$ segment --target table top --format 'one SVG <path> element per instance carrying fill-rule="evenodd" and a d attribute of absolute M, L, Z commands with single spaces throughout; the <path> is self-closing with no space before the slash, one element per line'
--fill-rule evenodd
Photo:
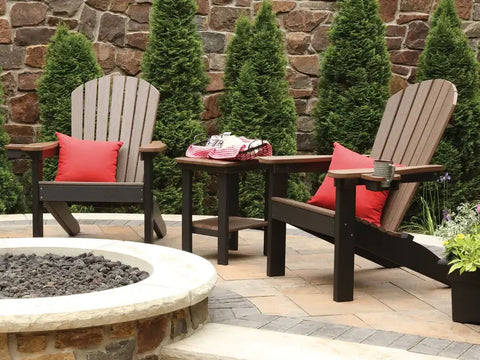
<path fill-rule="evenodd" d="M 247 160 L 243 161 L 235 160 L 218 160 L 214 159 L 200 158 L 179 157 L 174 159 L 179 165 L 181 167 L 185 168 L 200 169 L 202 168 L 215 170 L 216 169 L 246 170 L 262 169 L 267 167 L 256 160 Z"/>

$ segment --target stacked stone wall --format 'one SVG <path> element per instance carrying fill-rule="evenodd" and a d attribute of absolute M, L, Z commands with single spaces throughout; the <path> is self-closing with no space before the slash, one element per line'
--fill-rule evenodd
<path fill-rule="evenodd" d="M 0 333 L 0 359 L 5 360 L 147 360 L 161 360 L 162 347 L 191 335 L 208 321 L 208 300 L 206 299 L 197 304 L 166 314 L 150 318 L 101 326 L 71 329 L 14 333 Z"/>
<path fill-rule="evenodd" d="M 150 0 L 66 0 L 22 1 L 0 0 L 0 64 L 4 70 L 1 76 L 4 85 L 7 120 L 5 127 L 13 142 L 28 143 L 36 140 L 40 127 L 36 88 L 36 81 L 42 73 L 48 40 L 53 35 L 58 24 L 63 21 L 73 30 L 84 33 L 93 43 L 98 60 L 105 73 L 118 73 L 136 76 L 141 75 L 141 58 L 148 40 Z M 337 1 L 302 0 L 292 1 L 272 1 L 279 25 L 285 32 L 286 49 L 289 63 L 287 74 L 291 94 L 295 99 L 298 116 L 297 127 L 297 146 L 299 152 L 314 152 L 312 138 L 313 122 L 309 115 L 316 101 L 316 90 L 319 73 L 319 58 L 328 45 L 327 33 L 338 6 Z M 210 80 L 204 99 L 205 109 L 203 116 L 204 123 L 210 133 L 216 133 L 216 120 L 220 115 L 217 105 L 223 86 L 222 80 L 227 43 L 233 32 L 236 19 L 243 13 L 253 16 L 260 5 L 260 1 L 246 0 L 198 0 L 197 24 L 203 43 L 205 62 Z M 422 51 L 429 26 L 428 22 L 438 0 L 379 0 L 381 17 L 386 24 L 386 37 L 394 74 L 391 86 L 391 92 L 404 88 L 409 82 L 415 82 L 417 61 Z M 476 50 L 480 36 L 480 0 L 456 0 L 457 8 L 464 25 L 464 30 Z"/>

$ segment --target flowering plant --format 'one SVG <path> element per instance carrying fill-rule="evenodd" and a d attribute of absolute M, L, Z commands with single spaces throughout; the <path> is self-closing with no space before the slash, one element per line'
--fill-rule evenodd
<path fill-rule="evenodd" d="M 460 274 L 466 271 L 471 272 L 476 271 L 480 266 L 480 204 L 475 205 L 468 203 L 464 203 L 457 207 L 457 213 L 448 214 L 444 213 L 444 221 L 440 227 L 435 231 L 435 235 L 443 237 L 445 239 L 444 243 L 445 251 L 450 268 L 449 273 L 459 269 Z"/>

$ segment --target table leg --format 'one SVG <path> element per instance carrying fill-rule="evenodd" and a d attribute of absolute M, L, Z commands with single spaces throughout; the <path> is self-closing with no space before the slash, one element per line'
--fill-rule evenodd
<path fill-rule="evenodd" d="M 218 242 L 217 259 L 217 263 L 223 265 L 228 265 L 229 232 L 229 203 L 228 205 L 230 199 L 229 194 L 229 178 L 228 174 L 222 173 L 218 173 L 218 188 L 217 192 L 218 202 Z"/>
<path fill-rule="evenodd" d="M 355 208 L 356 186 L 357 179 L 335 179 L 336 195 L 334 234 L 335 239 L 334 260 L 334 292 L 333 299 L 338 302 L 349 301 L 353 301 L 354 275 L 354 244 L 356 233 Z"/>
<path fill-rule="evenodd" d="M 228 216 L 238 216 L 240 211 L 239 200 L 239 177 L 238 173 L 234 174 L 228 174 L 228 184 L 229 194 L 227 203 L 228 207 Z M 236 231 L 230 233 L 229 250 L 238 250 L 238 232 Z"/>
<path fill-rule="evenodd" d="M 192 240 L 192 207 L 192 186 L 193 172 L 190 170 L 182 169 L 182 250 L 186 251 L 191 252 L 193 251 Z"/>

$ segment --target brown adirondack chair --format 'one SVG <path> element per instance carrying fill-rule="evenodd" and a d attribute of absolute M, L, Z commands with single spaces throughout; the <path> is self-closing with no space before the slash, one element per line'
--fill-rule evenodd
<path fill-rule="evenodd" d="M 72 137 L 88 140 L 124 141 L 118 155 L 116 182 L 76 182 L 42 181 L 42 163 L 44 158 L 58 154 L 58 141 L 45 143 L 23 144 L 11 144 L 7 146 L 10 158 L 17 158 L 27 154 L 32 158 L 33 230 L 33 237 L 43 237 L 43 218 L 42 203 L 69 235 L 74 236 L 80 231 L 79 224 L 70 212 L 67 203 L 99 203 L 126 204 L 137 203 L 143 205 L 144 215 L 144 242 L 152 243 L 153 231 L 161 238 L 166 234 L 166 228 L 158 207 L 153 200 L 152 187 L 153 157 L 166 149 L 166 145 L 159 141 L 151 141 L 159 102 L 159 92 L 150 84 L 135 77 L 117 76 L 106 76 L 90 81 L 76 88 L 71 94 L 72 104 Z"/>
<path fill-rule="evenodd" d="M 269 190 L 267 252 L 267 276 L 281 276 L 285 274 L 286 231 L 285 224 L 289 223 L 334 244 L 334 301 L 353 301 L 354 253 L 387 267 L 404 266 L 448 285 L 447 266 L 437 264 L 439 257 L 425 247 L 415 242 L 412 235 L 396 231 L 402 220 L 420 181 L 437 179 L 443 169 L 442 165 L 428 165 L 450 119 L 456 104 L 457 94 L 455 86 L 448 81 L 437 79 L 422 82 L 408 87 L 392 96 L 388 101 L 370 156 L 375 159 L 389 159 L 406 166 L 397 168 L 391 189 L 398 189 L 390 192 L 382 214 L 381 228 L 355 217 L 355 207 L 356 185 L 365 184 L 369 190 L 381 190 L 380 181 L 386 179 L 373 176 L 373 169 L 340 170 L 330 171 L 327 175 L 334 178 L 336 196 L 335 211 L 296 201 L 286 198 L 288 172 L 327 171 L 332 156 L 321 155 L 268 157 L 260 158 L 260 162 L 269 165 Z"/>

